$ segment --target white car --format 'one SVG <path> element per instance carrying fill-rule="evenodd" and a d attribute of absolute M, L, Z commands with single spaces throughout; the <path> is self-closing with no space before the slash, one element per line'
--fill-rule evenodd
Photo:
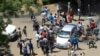
<path fill-rule="evenodd" d="M 74 31 L 77 30 L 78 30 L 78 29 L 77 25 L 73 24 L 68 24 L 64 26 L 58 34 L 57 32 L 57 36 L 55 40 L 56 42 L 55 41 L 55 46 L 58 48 L 67 48 L 67 43 L 70 38 L 71 40 L 71 37 Z"/>
<path fill-rule="evenodd" d="M 12 25 L 13 24 L 8 24 L 6 28 L 4 28 L 6 29 L 2 31 L 2 34 L 5 35 L 9 36 L 13 38 L 15 36 L 16 32 L 16 26 Z"/>

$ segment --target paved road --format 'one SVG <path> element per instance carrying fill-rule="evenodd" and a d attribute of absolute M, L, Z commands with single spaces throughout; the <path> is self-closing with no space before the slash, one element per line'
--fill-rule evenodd
<path fill-rule="evenodd" d="M 22 18 L 23 17 L 19 18 L 13 18 L 12 20 L 14 25 L 16 25 L 16 26 L 21 28 L 21 29 L 26 25 L 27 26 L 28 38 L 32 38 L 32 42 L 34 46 L 34 50 L 36 54 L 37 52 L 37 55 L 35 56 L 44 56 L 43 53 L 42 54 L 40 47 L 39 50 L 36 46 L 36 39 L 35 41 L 36 37 L 35 39 L 35 33 L 33 31 L 32 24 L 32 20 L 31 22 L 30 18 L 26 17 Z M 84 43 L 79 43 L 79 48 L 80 46 L 81 50 L 76 50 L 75 53 L 79 56 L 81 55 L 78 55 L 82 52 L 85 52 L 86 55 L 84 56 L 100 56 L 100 43 L 99 45 L 100 41 L 99 40 L 96 44 L 96 45 L 98 48 L 97 49 L 93 48 L 89 49 L 88 47 L 89 46 Z M 19 54 L 19 48 L 17 48 L 17 41 L 14 42 L 12 42 L 8 45 L 10 45 L 11 54 L 12 52 L 13 56 L 23 56 Z M 52 56 L 68 56 L 68 50 L 63 49 L 65 50 L 59 49 L 54 49 L 54 53 L 50 53 L 49 55 Z M 41 22 L 40 16 L 39 15 L 37 18 L 39 22 L 40 24 Z M 88 21 L 84 21 L 86 22 L 83 22 L 85 26 L 88 24 Z M 87 17 L 82 17 L 82 19 L 87 19 Z M 52 11 L 55 11 L 53 8 Z M 22 37 L 24 38 L 24 34 Z M 51 7 L 53 7 L 52 5 Z M 76 16 L 75 18 L 77 18 Z M 74 23 L 76 23 L 75 21 Z M 100 23 L 98 24 L 100 25 Z M 100 28 L 100 26 L 98 27 Z M 54 6 L 54 8 L 55 8 L 55 7 Z"/>
<path fill-rule="evenodd" d="M 34 45 L 34 50 L 37 54 L 37 56 L 44 56 L 43 53 L 42 54 L 40 47 L 39 49 L 36 47 L 35 34 L 33 31 L 32 24 L 31 20 L 28 18 L 19 18 L 15 19 L 11 19 L 13 20 L 13 24 L 17 26 L 17 27 L 21 27 L 22 30 L 23 26 L 27 25 L 25 26 L 27 26 L 28 38 L 32 38 L 32 42 Z M 96 44 L 96 45 L 98 48 L 97 49 L 93 48 L 89 49 L 88 47 L 89 46 L 84 43 L 79 43 L 79 47 L 83 50 L 78 50 L 74 52 L 79 56 L 81 55 L 79 55 L 81 52 L 85 52 L 86 54 L 86 56 L 92 56 L 90 55 L 94 56 L 97 55 L 95 56 L 99 56 L 100 52 L 100 43 L 99 45 L 100 41 L 99 40 Z M 21 56 L 19 53 L 19 48 L 17 48 L 17 41 L 13 42 L 12 42 L 9 44 L 10 46 L 11 53 L 15 55 L 13 56 Z M 68 50 L 56 49 L 54 49 L 54 53 L 51 53 L 48 55 L 53 56 L 68 56 Z M 100 22 L 99 24 L 99 29 L 100 27 Z M 39 20 L 41 21 L 40 18 Z M 23 37 L 24 39 L 24 34 Z"/>

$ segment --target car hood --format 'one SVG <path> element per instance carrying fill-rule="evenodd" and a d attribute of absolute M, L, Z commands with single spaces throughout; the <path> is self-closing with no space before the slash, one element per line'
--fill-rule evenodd
<path fill-rule="evenodd" d="M 56 42 L 56 43 L 61 44 L 66 44 L 68 42 L 69 38 L 62 38 L 58 36 L 57 35 Z"/>

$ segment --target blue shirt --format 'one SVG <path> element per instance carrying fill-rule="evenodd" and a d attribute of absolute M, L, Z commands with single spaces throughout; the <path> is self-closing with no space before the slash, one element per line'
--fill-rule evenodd
<path fill-rule="evenodd" d="M 53 21 L 53 16 L 51 15 L 49 15 L 48 19 L 51 21 Z"/>
<path fill-rule="evenodd" d="M 74 45 L 75 44 L 78 43 L 78 38 L 77 37 L 73 37 L 72 41 Z"/>

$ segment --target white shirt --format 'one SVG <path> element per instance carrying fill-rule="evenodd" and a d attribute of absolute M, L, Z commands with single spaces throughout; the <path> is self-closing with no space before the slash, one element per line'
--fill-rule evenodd
<path fill-rule="evenodd" d="M 71 50 L 71 56 L 75 56 L 74 50 Z"/>
<path fill-rule="evenodd" d="M 44 12 L 41 13 L 42 19 L 45 19 L 46 17 L 46 13 Z"/>
<path fill-rule="evenodd" d="M 79 27 L 82 27 L 82 24 L 78 24 Z"/>
<path fill-rule="evenodd" d="M 39 29 L 40 33 L 43 31 L 44 27 L 42 26 L 41 25 Z"/>
<path fill-rule="evenodd" d="M 68 49 L 69 48 L 71 47 L 71 43 L 69 42 L 66 43 Z"/>
<path fill-rule="evenodd" d="M 57 20 L 58 18 L 58 16 L 56 15 L 54 15 L 54 20 Z"/>
<path fill-rule="evenodd" d="M 36 40 L 39 40 L 41 37 L 41 35 L 37 34 L 36 35 Z"/>

